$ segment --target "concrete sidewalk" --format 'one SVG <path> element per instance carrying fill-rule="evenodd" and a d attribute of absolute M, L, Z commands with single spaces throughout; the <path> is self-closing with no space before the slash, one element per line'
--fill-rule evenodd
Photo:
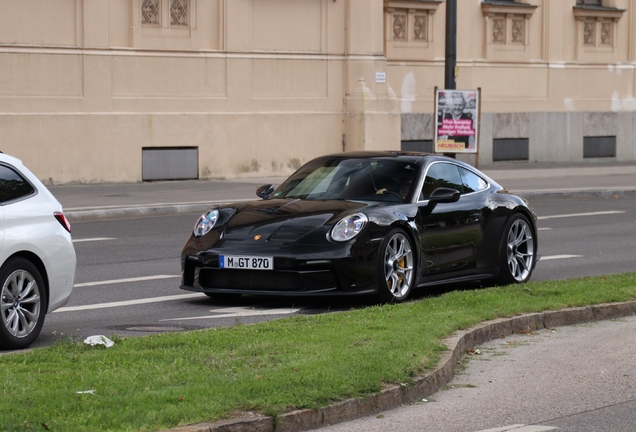
<path fill-rule="evenodd" d="M 130 184 L 105 184 L 49 186 L 50 190 L 62 204 L 67 215 L 71 221 L 82 221 L 164 214 L 203 212 L 214 204 L 245 200 L 258 199 L 255 193 L 257 186 L 269 183 L 279 185 L 286 177 L 258 178 L 223 180 L 168 181 Z M 536 197 L 583 196 L 596 196 L 622 194 L 636 194 L 636 163 L 591 162 L 579 164 L 519 164 L 513 163 L 480 167 L 482 171 L 509 190 L 529 198 Z"/>

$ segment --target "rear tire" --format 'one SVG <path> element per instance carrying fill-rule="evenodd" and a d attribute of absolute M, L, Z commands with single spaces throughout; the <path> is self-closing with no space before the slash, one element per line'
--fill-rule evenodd
<path fill-rule="evenodd" d="M 22 349 L 27 347 L 35 341 L 42 328 L 46 311 L 47 300 L 45 286 L 39 271 L 31 262 L 23 258 L 13 258 L 6 262 L 0 269 L 0 349 Z"/>
<path fill-rule="evenodd" d="M 377 284 L 378 288 L 377 297 L 380 302 L 395 303 L 405 301 L 408 297 L 413 287 L 415 278 L 415 259 L 411 240 L 403 230 L 399 229 L 393 229 L 386 236 L 383 242 L 378 255 L 377 272 Z"/>
<path fill-rule="evenodd" d="M 536 250 L 532 226 L 525 215 L 517 213 L 510 217 L 505 226 L 503 232 L 503 236 L 501 240 L 500 259 L 500 272 L 496 282 L 501 285 L 506 285 L 518 283 L 525 283 L 530 279 L 536 260 Z"/>

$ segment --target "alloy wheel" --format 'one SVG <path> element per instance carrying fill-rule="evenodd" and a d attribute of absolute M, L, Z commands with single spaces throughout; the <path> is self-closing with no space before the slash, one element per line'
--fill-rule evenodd
<path fill-rule="evenodd" d="M 41 310 L 41 298 L 38 285 L 34 277 L 26 270 L 19 269 L 11 273 L 4 282 L 2 289 L 0 300 L 0 307 L 3 324 L 10 335 L 16 338 L 23 338 L 29 336 L 37 325 Z"/>
<path fill-rule="evenodd" d="M 507 240 L 507 260 L 510 273 L 517 282 L 524 282 L 529 277 L 532 267 L 534 256 L 534 240 L 532 235 L 532 231 L 527 222 L 523 219 L 517 219 L 510 228 Z"/>
<path fill-rule="evenodd" d="M 384 259 L 385 277 L 387 287 L 395 299 L 400 299 L 408 295 L 413 281 L 413 254 L 410 242 L 404 234 L 398 232 L 391 237 L 386 246 Z"/>

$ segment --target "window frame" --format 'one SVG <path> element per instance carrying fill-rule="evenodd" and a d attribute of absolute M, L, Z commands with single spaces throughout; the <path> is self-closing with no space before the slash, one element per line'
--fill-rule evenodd
<path fill-rule="evenodd" d="M 529 21 L 534 13 L 538 6 L 526 3 L 520 3 L 514 0 L 498 0 L 496 3 L 491 0 L 484 0 L 481 4 L 482 14 L 488 18 L 489 23 L 486 27 L 486 37 L 487 45 L 494 45 L 506 48 L 522 48 L 528 46 L 530 42 Z M 503 41 L 495 40 L 493 26 L 496 20 L 503 20 Z M 520 40 L 515 40 L 514 35 L 515 22 L 521 21 L 523 24 L 520 32 L 521 36 Z"/>
<path fill-rule="evenodd" d="M 623 15 L 626 10 L 608 6 L 606 1 L 600 1 L 601 6 L 594 4 L 582 4 L 577 1 L 575 6 L 573 6 L 573 14 L 576 22 L 577 40 L 577 61 L 605 61 L 609 63 L 613 62 L 613 56 L 616 46 L 618 34 L 618 24 Z M 604 53 L 609 55 L 602 60 L 597 56 Z"/>
<path fill-rule="evenodd" d="M 181 0 L 187 3 L 187 19 L 188 25 L 179 25 L 171 24 L 171 12 L 173 0 L 158 0 L 157 23 L 144 23 L 144 15 L 143 8 L 145 0 L 130 0 L 132 11 L 131 17 L 132 47 L 138 49 L 160 50 L 164 51 L 199 50 L 203 42 L 199 39 L 198 22 L 198 0 Z"/>
<path fill-rule="evenodd" d="M 384 0 L 384 31 L 385 55 L 392 60 L 433 60 L 435 56 L 434 48 L 435 44 L 434 21 L 435 14 L 443 2 L 442 0 Z M 395 38 L 394 27 L 396 15 L 401 15 L 405 17 L 403 29 L 404 34 L 403 38 Z"/>
<path fill-rule="evenodd" d="M 429 197 L 422 198 L 422 190 L 424 186 L 431 167 L 438 164 L 443 164 L 455 166 L 461 181 L 462 180 L 461 189 L 458 189 L 460 193 L 460 198 L 466 196 L 486 191 L 492 186 L 488 179 L 481 175 L 475 170 L 453 162 L 439 160 L 431 162 L 427 165 L 425 170 L 422 175 L 419 187 L 419 191 L 417 194 L 417 203 L 425 203 L 429 201 Z M 482 189 L 478 191 L 466 192 L 464 188 L 463 178 L 461 170 L 463 169 L 477 176 L 482 180 L 483 180 L 486 186 Z"/>
<path fill-rule="evenodd" d="M 192 0 L 139 0 L 140 24 L 143 28 L 166 29 L 170 29 L 174 30 L 181 29 L 191 29 L 193 3 Z M 177 24 L 173 23 L 173 9 L 177 1 L 181 2 L 185 4 L 186 15 L 187 24 Z M 144 23 L 144 5 L 148 2 L 156 3 L 156 22 L 148 23 Z"/>

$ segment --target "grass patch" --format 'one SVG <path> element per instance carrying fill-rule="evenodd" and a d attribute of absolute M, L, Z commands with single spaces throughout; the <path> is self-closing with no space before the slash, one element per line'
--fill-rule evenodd
<path fill-rule="evenodd" d="M 444 347 L 439 341 L 456 330 L 469 328 L 485 320 L 532 312 L 636 299 L 636 273 L 563 281 L 533 282 L 525 285 L 453 292 L 400 305 L 375 306 L 353 311 L 288 318 L 259 324 L 118 340 L 113 348 L 93 347 L 67 340 L 47 348 L 0 356 L 0 430 L 153 430 L 228 417 L 239 411 L 255 411 L 276 415 L 295 408 L 315 408 L 346 398 L 366 395 L 380 390 L 384 383 L 404 383 L 435 366 Z M 88 390 L 95 390 L 94 394 L 77 394 Z"/>

